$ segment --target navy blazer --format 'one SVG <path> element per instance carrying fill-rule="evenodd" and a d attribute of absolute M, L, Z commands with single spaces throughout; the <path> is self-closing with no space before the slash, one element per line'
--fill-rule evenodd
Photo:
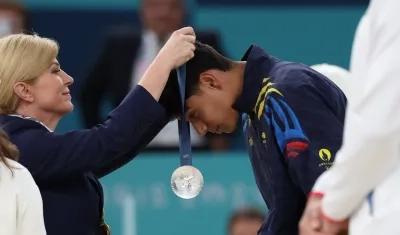
<path fill-rule="evenodd" d="M 91 129 L 74 131 L 63 134 L 52 133 L 39 123 L 30 119 L 12 116 L 0 116 L 0 125 L 9 135 L 12 141 L 20 149 L 20 163 L 30 171 L 40 190 L 43 198 L 45 224 L 48 235 L 97 235 L 102 234 L 99 228 L 103 210 L 103 190 L 98 179 L 114 171 L 134 158 L 141 149 L 145 147 L 164 126 L 167 122 L 164 109 L 142 86 L 136 86 L 118 107 L 110 113 L 106 122 Z"/>

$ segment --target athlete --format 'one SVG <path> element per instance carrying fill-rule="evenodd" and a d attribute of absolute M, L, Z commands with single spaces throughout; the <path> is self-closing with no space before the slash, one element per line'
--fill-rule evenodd
<path fill-rule="evenodd" d="M 269 214 L 260 230 L 260 235 L 297 235 L 299 221 L 305 205 L 307 197 L 318 176 L 331 166 L 335 155 L 341 144 L 346 102 L 345 94 L 331 81 L 323 75 L 302 64 L 284 61 L 267 54 L 264 50 L 255 45 L 251 46 L 240 61 L 234 61 L 221 55 L 209 46 L 196 42 L 195 56 L 186 65 L 187 76 L 186 87 L 186 117 L 200 134 L 212 133 L 230 133 L 234 131 L 241 116 L 246 142 L 257 185 L 269 209 Z M 168 114 L 179 116 L 181 108 L 177 79 L 169 78 L 160 102 L 167 103 Z M 177 76 L 174 72 L 170 76 Z"/>

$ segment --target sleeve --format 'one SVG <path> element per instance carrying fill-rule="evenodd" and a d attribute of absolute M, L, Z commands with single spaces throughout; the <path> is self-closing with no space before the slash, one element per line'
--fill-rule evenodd
<path fill-rule="evenodd" d="M 18 186 L 19 190 L 17 196 L 17 235 L 45 235 L 46 233 L 43 214 L 43 207 L 42 198 L 39 189 L 28 170 L 25 168 L 20 169 L 15 169 L 15 172 L 18 178 Z"/>
<path fill-rule="evenodd" d="M 101 116 L 101 102 L 104 95 L 108 86 L 109 81 L 110 77 L 111 79 L 109 70 L 110 66 L 111 50 L 112 48 L 110 40 L 108 40 L 103 48 L 101 53 L 94 66 L 90 71 L 83 84 L 80 97 L 80 101 L 84 124 L 86 128 L 91 128 L 102 121 Z"/>
<path fill-rule="evenodd" d="M 311 85 L 302 84 L 296 87 L 277 87 L 276 92 L 271 93 L 267 98 L 267 122 L 271 123 L 278 147 L 285 159 L 291 176 L 294 183 L 303 190 L 306 196 L 311 190 L 317 178 L 327 169 L 331 166 L 335 155 L 341 144 L 343 125 L 326 104 L 316 88 Z M 301 76 L 308 76 L 303 74 L 298 74 L 297 79 L 302 79 Z"/>
<path fill-rule="evenodd" d="M 165 119 L 166 120 L 155 123 L 151 128 L 150 127 L 144 136 L 136 143 L 132 143 L 132 147 L 133 151 L 121 155 L 117 157 L 111 158 L 111 160 L 97 166 L 93 171 L 97 178 L 101 178 L 115 171 L 126 164 L 142 151 L 155 137 L 165 126 L 169 120 Z"/>
<path fill-rule="evenodd" d="M 58 134 L 45 131 L 42 129 L 35 129 L 22 132 L 13 138 L 21 153 L 21 157 L 20 161 L 31 173 L 36 181 L 52 180 L 56 178 L 64 178 L 76 173 L 96 171 L 112 171 L 111 167 L 117 168 L 134 158 L 135 154 L 152 140 L 151 135 L 155 135 L 162 128 L 165 123 L 165 110 L 142 86 L 136 86 L 119 106 L 109 114 L 108 120 L 103 124 L 88 130 L 74 131 L 63 134 Z"/>
<path fill-rule="evenodd" d="M 355 77 L 355 82 L 358 86 L 349 102 L 346 118 L 343 145 L 332 168 L 320 177 L 312 191 L 324 194 L 322 210 L 326 217 L 332 221 L 338 221 L 348 218 L 357 208 L 364 199 L 386 178 L 398 167 L 399 158 L 400 106 L 400 84 L 398 79 L 400 72 L 399 62 L 400 58 L 400 25 L 396 19 L 400 8 L 400 3 L 381 5 L 386 10 L 385 17 L 378 17 L 372 29 L 374 40 L 371 49 L 371 57 L 365 72 L 366 77 Z"/>

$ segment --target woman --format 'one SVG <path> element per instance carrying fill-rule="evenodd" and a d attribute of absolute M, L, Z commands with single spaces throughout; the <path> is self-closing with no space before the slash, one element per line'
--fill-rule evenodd
<path fill-rule="evenodd" d="M 74 80 L 62 70 L 57 60 L 58 46 L 55 41 L 33 35 L 13 35 L 0 39 L 0 114 L 0 125 L 4 128 L 20 151 L 20 161 L 32 174 L 42 194 L 44 209 L 44 217 L 47 233 L 51 235 L 89 235 L 108 234 L 108 228 L 103 219 L 103 191 L 98 179 L 110 173 L 130 161 L 163 127 L 167 121 L 165 111 L 158 101 L 171 71 L 193 57 L 195 37 L 193 28 L 187 27 L 174 32 L 143 76 L 141 80 L 118 107 L 110 113 L 106 122 L 89 130 L 74 131 L 64 134 L 53 133 L 60 119 L 72 110 L 71 96 L 68 88 Z"/>
<path fill-rule="evenodd" d="M 46 233 L 43 217 L 43 207 L 40 192 L 31 175 L 28 170 L 17 162 L 18 158 L 18 150 L 9 140 L 5 133 L 0 130 L 0 234 L 15 235 L 45 235 Z"/>

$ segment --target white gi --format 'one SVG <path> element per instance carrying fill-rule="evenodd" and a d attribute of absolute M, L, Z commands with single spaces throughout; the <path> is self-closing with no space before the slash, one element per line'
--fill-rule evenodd
<path fill-rule="evenodd" d="M 315 185 L 313 191 L 323 193 L 322 209 L 325 215 L 334 220 L 342 220 L 351 217 L 349 233 L 353 235 L 400 235 L 400 229 L 400 0 L 371 0 L 370 4 L 357 29 L 352 53 L 351 66 L 352 75 L 342 148 L 338 153 L 334 164 L 330 169 L 320 176 Z"/>

